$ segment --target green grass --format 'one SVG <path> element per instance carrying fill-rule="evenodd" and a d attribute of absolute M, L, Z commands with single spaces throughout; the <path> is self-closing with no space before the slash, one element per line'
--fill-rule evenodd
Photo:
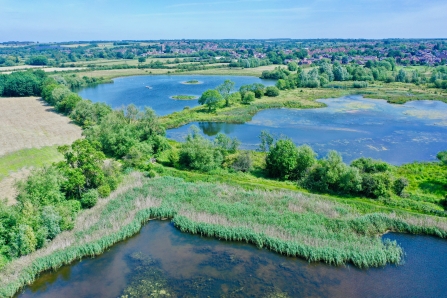
<path fill-rule="evenodd" d="M 11 173 L 21 169 L 25 167 L 40 167 L 58 161 L 62 159 L 62 155 L 57 151 L 57 146 L 50 146 L 48 147 L 27 149 L 23 149 L 0 157 L 0 181 L 6 177 Z"/>

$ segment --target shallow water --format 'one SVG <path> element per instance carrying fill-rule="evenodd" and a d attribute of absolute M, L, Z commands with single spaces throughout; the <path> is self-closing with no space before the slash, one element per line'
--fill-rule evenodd
<path fill-rule="evenodd" d="M 132 103 L 141 108 L 145 106 L 153 108 L 158 115 L 166 115 L 174 112 L 183 110 L 184 107 L 193 107 L 198 106 L 198 100 L 175 100 L 170 97 L 177 95 L 185 95 L 200 96 L 206 90 L 215 88 L 226 80 L 230 80 L 235 82 L 235 89 L 238 90 L 240 86 L 248 84 L 261 83 L 267 86 L 276 84 L 273 80 L 263 80 L 255 77 L 239 76 L 216 76 L 194 75 L 183 76 L 177 75 L 159 75 L 155 76 L 133 76 L 114 79 L 114 84 L 101 84 L 96 86 L 85 88 L 78 92 L 81 97 L 92 100 L 94 102 L 104 102 L 110 105 L 114 108 L 125 106 Z M 201 84 L 184 84 L 185 81 L 198 80 Z M 151 87 L 151 89 L 145 87 L 147 86 Z"/>
<path fill-rule="evenodd" d="M 257 149 L 259 145 L 259 136 L 262 130 L 266 130 L 277 136 L 284 135 L 290 138 L 298 145 L 307 144 L 313 147 L 320 157 L 325 156 L 329 150 L 336 150 L 341 153 L 345 161 L 349 162 L 362 156 L 380 159 L 396 165 L 416 161 L 434 161 L 438 152 L 447 149 L 447 104 L 437 101 L 415 101 L 400 105 L 388 104 L 385 100 L 367 99 L 357 96 L 347 96 L 342 98 L 318 100 L 328 105 L 324 108 L 300 110 L 296 109 L 274 109 L 261 111 L 255 115 L 251 121 L 244 124 L 237 124 L 202 122 L 197 122 L 166 131 L 168 137 L 182 142 L 192 124 L 199 127 L 205 135 L 212 136 L 222 132 L 232 137 L 237 137 L 242 143 L 242 148 L 249 149 Z"/>
<path fill-rule="evenodd" d="M 245 297 L 264 297 L 274 293 L 284 293 L 291 297 L 311 296 L 316 297 L 444 297 L 447 290 L 447 244 L 446 240 L 431 237 L 396 234 L 389 234 L 384 237 L 397 241 L 404 249 L 406 253 L 405 263 L 401 266 L 390 265 L 383 268 L 360 270 L 351 266 L 341 267 L 334 267 L 319 263 L 309 263 L 300 259 L 282 256 L 244 243 L 225 242 L 200 236 L 181 233 L 169 222 L 152 221 L 142 229 L 139 234 L 114 246 L 104 254 L 94 259 L 85 259 L 51 273 L 45 273 L 32 285 L 26 288 L 17 297 L 118 297 L 123 294 L 133 293 L 138 296 L 149 293 L 167 293 L 174 297 L 216 297 L 220 296 Z"/>

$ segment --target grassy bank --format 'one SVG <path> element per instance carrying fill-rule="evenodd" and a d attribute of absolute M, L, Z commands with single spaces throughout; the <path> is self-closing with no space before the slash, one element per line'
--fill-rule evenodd
<path fill-rule="evenodd" d="M 72 231 L 62 233 L 44 248 L 31 254 L 11 262 L 0 271 L 1 296 L 12 296 L 21 286 L 31 283 L 40 272 L 50 269 L 55 269 L 82 257 L 98 255 L 113 244 L 138 232 L 144 222 L 152 218 L 172 218 L 176 227 L 185 232 L 210 236 L 225 240 L 245 241 L 286 255 L 302 257 L 310 261 L 321 261 L 336 265 L 350 262 L 359 267 L 383 266 L 388 263 L 399 263 L 402 256 L 402 250 L 395 242 L 382 242 L 379 236 L 387 231 L 421 233 L 443 237 L 447 236 L 447 221 L 429 216 L 417 216 L 402 212 L 385 213 L 361 212 L 353 206 L 333 201 L 329 201 L 319 196 L 287 191 L 248 190 L 238 187 L 212 183 L 190 183 L 178 178 L 164 177 L 149 179 L 133 173 L 123 187 L 106 199 L 102 199 L 95 207 L 80 214 Z"/>

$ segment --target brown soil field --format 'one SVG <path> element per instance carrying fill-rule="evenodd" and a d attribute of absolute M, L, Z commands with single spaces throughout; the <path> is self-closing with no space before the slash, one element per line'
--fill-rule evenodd
<path fill-rule="evenodd" d="M 75 124 L 71 123 L 70 119 L 54 112 L 53 109 L 40 99 L 36 97 L 24 97 L 20 98 L 0 98 L 0 155 L 26 148 L 40 148 L 46 146 L 69 144 L 81 137 L 81 128 Z"/>

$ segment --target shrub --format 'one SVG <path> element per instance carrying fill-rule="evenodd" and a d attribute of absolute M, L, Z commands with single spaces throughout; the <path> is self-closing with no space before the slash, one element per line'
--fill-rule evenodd
<path fill-rule="evenodd" d="M 317 162 L 316 158 L 316 154 L 310 146 L 306 145 L 302 145 L 297 148 L 298 152 L 296 168 L 295 169 L 296 174 L 298 178 L 302 178 L 305 174 L 307 170 L 311 167 Z"/>
<path fill-rule="evenodd" d="M 364 81 L 354 81 L 353 86 L 353 88 L 364 88 L 368 87 L 368 83 Z"/>
<path fill-rule="evenodd" d="M 266 160 L 266 169 L 268 173 L 271 177 L 283 179 L 290 179 L 295 177 L 295 171 L 297 166 L 298 156 L 299 156 L 297 147 L 295 145 L 290 139 L 283 139 L 276 142 L 270 149 L 267 155 Z"/>
<path fill-rule="evenodd" d="M 23 224 L 16 228 L 12 233 L 11 237 L 12 253 L 15 256 L 19 257 L 30 253 L 35 251 L 37 244 L 37 240 L 33 230 L 29 225 Z"/>
<path fill-rule="evenodd" d="M 368 158 L 362 157 L 360 158 L 355 160 L 351 162 L 351 166 L 358 168 L 362 173 L 374 173 L 385 172 L 391 170 L 391 165 L 387 163 L 380 160 L 375 160 L 371 158 Z"/>
<path fill-rule="evenodd" d="M 242 103 L 245 104 L 249 104 L 255 100 L 255 96 L 254 92 L 249 91 L 245 93 L 242 99 Z"/>
<path fill-rule="evenodd" d="M 442 151 L 437 154 L 437 159 L 441 161 L 444 165 L 447 165 L 447 151 Z"/>
<path fill-rule="evenodd" d="M 278 88 L 274 86 L 271 86 L 266 88 L 265 95 L 271 97 L 275 97 L 279 95 L 279 93 L 280 93 Z"/>
<path fill-rule="evenodd" d="M 223 158 L 221 152 L 216 148 L 212 142 L 208 140 L 201 136 L 199 131 L 197 127 L 193 126 L 191 129 L 191 133 L 187 136 L 186 141 L 182 144 L 179 156 L 179 164 L 187 168 L 206 172 L 213 170 L 217 168 L 222 164 Z"/>
<path fill-rule="evenodd" d="M 54 206 L 44 206 L 41 212 L 41 219 L 42 225 L 45 229 L 46 227 L 47 234 L 47 238 L 51 240 L 55 238 L 61 231 L 60 225 L 59 224 L 62 218 L 61 217 L 55 210 Z"/>
<path fill-rule="evenodd" d="M 252 164 L 251 153 L 248 151 L 244 151 L 237 155 L 236 159 L 234 161 L 231 166 L 235 171 L 248 172 L 252 169 Z"/>
<path fill-rule="evenodd" d="M 107 184 L 103 185 L 101 185 L 98 189 L 98 191 L 99 197 L 104 198 L 109 196 L 111 192 L 111 189 L 109 185 Z"/>
<path fill-rule="evenodd" d="M 365 195 L 369 197 L 376 198 L 383 197 L 389 195 L 391 188 L 393 184 L 393 180 L 391 174 L 387 172 L 382 173 L 366 174 L 363 175 L 362 186 L 362 191 Z"/>
<path fill-rule="evenodd" d="M 393 189 L 394 191 L 397 195 L 402 196 L 404 190 L 409 184 L 408 180 L 405 178 L 401 177 L 397 179 L 396 179 L 393 184 Z"/>
<path fill-rule="evenodd" d="M 98 191 L 95 189 L 91 189 L 89 190 L 83 194 L 82 194 L 80 202 L 81 202 L 82 208 L 87 209 L 85 208 L 90 208 L 96 205 L 99 195 Z"/>

